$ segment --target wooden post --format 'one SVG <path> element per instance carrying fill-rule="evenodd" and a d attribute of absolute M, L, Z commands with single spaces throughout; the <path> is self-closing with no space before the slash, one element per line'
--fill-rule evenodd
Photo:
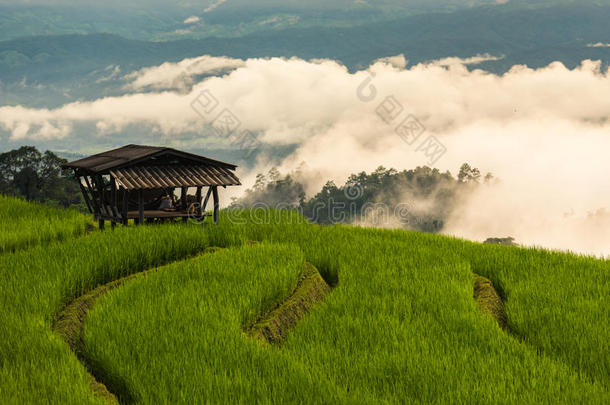
<path fill-rule="evenodd" d="M 187 201 L 187 192 L 188 188 L 186 187 L 182 187 L 181 190 L 181 199 L 182 209 L 187 211 L 188 213 L 189 207 Z M 188 217 L 183 217 L 183 222 L 188 222 Z"/>
<path fill-rule="evenodd" d="M 139 219 L 138 223 L 140 224 L 144 224 L 144 215 L 143 196 L 143 192 L 140 188 L 140 190 L 138 190 L 138 199 Z"/>
<path fill-rule="evenodd" d="M 99 200 L 100 216 L 100 229 L 104 229 L 105 220 L 107 215 L 105 205 L 104 184 L 102 176 L 98 175 L 96 178 Z"/>
<path fill-rule="evenodd" d="M 98 193 L 100 201 L 100 213 L 103 217 L 107 216 L 107 214 L 105 205 L 105 194 L 103 177 L 100 175 L 97 176 L 97 181 Z"/>
<path fill-rule="evenodd" d="M 111 178 L 111 188 L 112 186 L 111 193 L 111 205 L 116 207 L 117 205 L 117 199 L 116 186 L 116 182 L 114 178 L 112 176 Z"/>
<path fill-rule="evenodd" d="M 214 206 L 214 223 L 218 225 L 219 219 L 219 202 L 218 191 L 217 186 L 213 186 L 212 190 L 213 194 Z"/>
<path fill-rule="evenodd" d="M 83 187 L 82 181 L 80 176 L 76 176 L 76 178 L 78 182 L 85 201 L 87 207 L 90 213 L 94 213 L 89 197 L 88 193 L 84 186 Z"/>
<path fill-rule="evenodd" d="M 128 225 L 128 194 L 129 194 L 128 190 L 124 189 L 123 188 L 122 194 L 123 192 L 122 207 L 122 211 L 123 225 Z"/>
<path fill-rule="evenodd" d="M 103 207 L 105 204 L 105 190 L 103 177 L 100 175 L 98 175 L 97 178 L 98 186 L 98 190 L 100 198 L 101 206 Z"/>
<path fill-rule="evenodd" d="M 204 209 L 201 204 L 202 203 L 201 198 L 202 191 L 202 187 L 197 187 L 196 192 L 196 202 L 197 204 L 196 215 L 199 219 L 201 216 L 203 211 L 202 210 Z"/>
<path fill-rule="evenodd" d="M 100 230 L 104 230 L 105 222 L 104 218 L 101 215 L 99 218 L 99 228 Z"/>
<path fill-rule="evenodd" d="M 99 207 L 99 204 L 96 198 L 95 191 L 90 181 L 88 176 L 84 176 L 86 183 L 90 193 L 91 193 L 93 207 L 95 211 L 95 215 L 100 215 L 101 211 Z"/>
<path fill-rule="evenodd" d="M 210 187 L 207 192 L 205 199 L 202 205 L 201 206 L 201 210 L 204 211 L 206 210 L 209 199 L 212 192 L 212 187 Z M 198 201 L 201 202 L 201 200 Z"/>
<path fill-rule="evenodd" d="M 186 187 L 181 187 L 181 199 L 183 210 L 186 206 L 187 192 L 188 188 Z"/>
<path fill-rule="evenodd" d="M 111 207 L 112 213 L 111 228 L 114 230 L 116 226 L 116 219 L 118 212 L 117 208 L 116 184 L 115 180 L 112 176 L 111 179 Z"/>

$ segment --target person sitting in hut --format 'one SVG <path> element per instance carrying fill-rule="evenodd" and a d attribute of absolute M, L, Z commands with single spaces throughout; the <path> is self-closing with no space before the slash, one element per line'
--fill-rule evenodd
<path fill-rule="evenodd" d="M 160 205 L 159 206 L 159 210 L 168 211 L 176 210 L 175 209 L 175 204 L 174 199 L 171 195 L 165 194 L 161 199 Z"/>

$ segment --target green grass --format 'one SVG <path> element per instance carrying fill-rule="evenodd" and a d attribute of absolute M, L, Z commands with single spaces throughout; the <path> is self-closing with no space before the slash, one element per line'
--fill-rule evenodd
<path fill-rule="evenodd" d="M 51 331 L 51 325 L 55 314 L 75 298 L 101 285 L 124 276 L 150 268 L 160 263 L 176 260 L 204 250 L 211 243 L 201 227 L 169 226 L 162 230 L 158 226 L 118 229 L 114 232 L 94 233 L 84 238 L 78 238 L 65 243 L 55 243 L 15 253 L 0 255 L 0 326 L 0 403 L 38 403 L 45 402 L 69 404 L 96 403 L 90 392 L 88 377 L 85 370 L 61 338 Z"/>
<path fill-rule="evenodd" d="M 41 204 L 29 203 L 20 199 L 0 195 L 0 253 L 23 249 L 57 240 L 64 240 L 82 235 L 89 229 L 93 227 L 90 217 L 73 210 L 51 207 Z"/>
<path fill-rule="evenodd" d="M 191 256 L 210 246 L 229 247 L 210 255 L 174 263 L 127 283 L 99 298 L 84 322 L 84 345 L 87 358 L 136 403 L 244 402 L 377 403 L 420 402 L 608 403 L 610 376 L 610 262 L 535 249 L 484 245 L 445 237 L 408 232 L 302 224 L 285 217 L 279 224 L 231 224 L 225 212 L 219 226 L 169 225 L 119 229 L 0 256 L 0 403 L 100 403 L 92 394 L 86 370 L 66 344 L 50 328 L 55 315 L 75 298 L 117 278 Z M 298 281 L 305 261 L 312 263 L 335 287 L 326 299 L 296 325 L 280 348 L 251 339 L 242 329 L 286 298 Z M 473 297 L 473 277 L 475 273 L 492 281 L 503 297 L 508 323 L 503 331 L 496 321 L 482 312 Z M 263 241 L 256 246 L 246 243 L 251 240 Z"/>

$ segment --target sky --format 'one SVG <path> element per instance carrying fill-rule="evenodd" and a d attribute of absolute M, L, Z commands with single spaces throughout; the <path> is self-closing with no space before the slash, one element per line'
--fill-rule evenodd
<path fill-rule="evenodd" d="M 123 7 L 127 5 L 132 8 L 138 6 L 145 8 L 170 7 L 199 8 L 203 10 L 220 5 L 224 3 L 233 7 L 255 6 L 259 8 L 284 6 L 308 9 L 343 8 L 355 5 L 366 5 L 377 6 L 386 5 L 435 7 L 449 5 L 458 5 L 469 6 L 478 4 L 497 3 L 497 0 L 370 0 L 309 0 L 305 2 L 300 0 L 258 0 L 254 3 L 250 0 L 132 0 L 128 3 L 118 0 L 108 0 L 101 2 L 94 0 L 0 0 L 0 4 L 9 5 L 34 5 L 86 7 Z"/>
<path fill-rule="evenodd" d="M 308 193 L 316 192 L 329 178 L 342 185 L 350 173 L 373 170 L 381 165 L 402 170 L 428 164 L 455 173 L 463 161 L 493 174 L 502 181 L 493 187 L 483 187 L 463 202 L 444 230 L 449 234 L 481 241 L 492 236 L 513 236 L 521 243 L 602 255 L 610 254 L 610 197 L 608 150 L 610 146 L 610 76 L 596 61 L 585 61 L 572 71 L 558 62 L 536 70 L 518 65 L 502 76 L 475 69 L 478 62 L 503 57 L 499 55 L 474 55 L 469 59 L 449 58 L 408 67 L 405 55 L 385 58 L 353 74 L 337 61 L 275 58 L 244 60 L 205 56 L 143 69 L 124 78 L 129 95 L 102 98 L 89 102 L 74 102 L 53 110 L 0 106 L 0 125 L 14 139 L 25 143 L 42 139 L 73 139 L 85 136 L 77 128 L 85 123 L 95 129 L 94 136 L 102 138 L 135 126 L 146 127 L 164 144 L 186 147 L 214 142 L 230 145 L 235 141 L 223 131 L 214 132 L 222 114 L 227 112 L 239 122 L 238 132 L 249 130 L 265 145 L 297 145 L 295 152 L 279 163 L 260 160 L 253 170 L 238 172 L 247 187 L 253 184 L 255 174 L 268 170 L 273 164 L 286 174 L 304 163 Z M 423 145 L 431 139 L 441 145 L 442 155 L 428 156 Z M 419 135 L 398 130 L 402 123 L 419 123 L 424 131 Z M 215 76 L 200 79 L 202 73 Z"/>

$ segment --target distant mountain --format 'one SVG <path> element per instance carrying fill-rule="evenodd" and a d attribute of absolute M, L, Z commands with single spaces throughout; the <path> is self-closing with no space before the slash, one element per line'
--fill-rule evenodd
<path fill-rule="evenodd" d="M 504 6 L 478 7 L 451 13 L 440 13 L 411 16 L 393 20 L 348 27 L 315 27 L 264 31 L 236 38 L 213 38 L 157 42 L 133 40 L 110 34 L 97 34 L 30 37 L 0 42 L 0 105 L 22 105 L 34 107 L 53 107 L 68 102 L 124 94 L 124 82 L 120 79 L 127 73 L 144 67 L 206 54 L 241 58 L 281 56 L 297 56 L 305 59 L 328 58 L 343 62 L 350 70 L 366 67 L 375 59 L 403 53 L 411 64 L 451 56 L 467 57 L 485 53 L 504 57 L 500 60 L 487 62 L 475 66 L 501 74 L 517 63 L 539 68 L 553 61 L 560 61 L 572 68 L 585 59 L 601 60 L 606 66 L 610 61 L 610 48 L 586 46 L 593 43 L 610 43 L 608 24 L 610 20 L 610 6 L 587 4 L 542 7 L 538 7 L 518 7 L 510 3 Z"/>
<path fill-rule="evenodd" d="M 237 37 L 259 32 L 289 28 L 326 27 L 346 27 L 430 13 L 448 13 L 485 5 L 505 7 L 502 1 L 492 0 L 304 0 L 200 0 L 195 2 L 184 0 L 133 0 L 129 1 L 109 0 L 102 2 L 90 0 L 0 0 L 0 40 L 7 40 L 30 36 L 109 33 L 132 39 L 151 41 L 164 41 L 182 39 L 200 39 L 212 36 L 221 37 Z M 516 1 L 509 2 L 511 8 L 547 7 L 551 4 L 575 3 L 568 0 L 540 0 Z M 589 0 L 584 0 L 590 3 L 599 3 Z"/>

